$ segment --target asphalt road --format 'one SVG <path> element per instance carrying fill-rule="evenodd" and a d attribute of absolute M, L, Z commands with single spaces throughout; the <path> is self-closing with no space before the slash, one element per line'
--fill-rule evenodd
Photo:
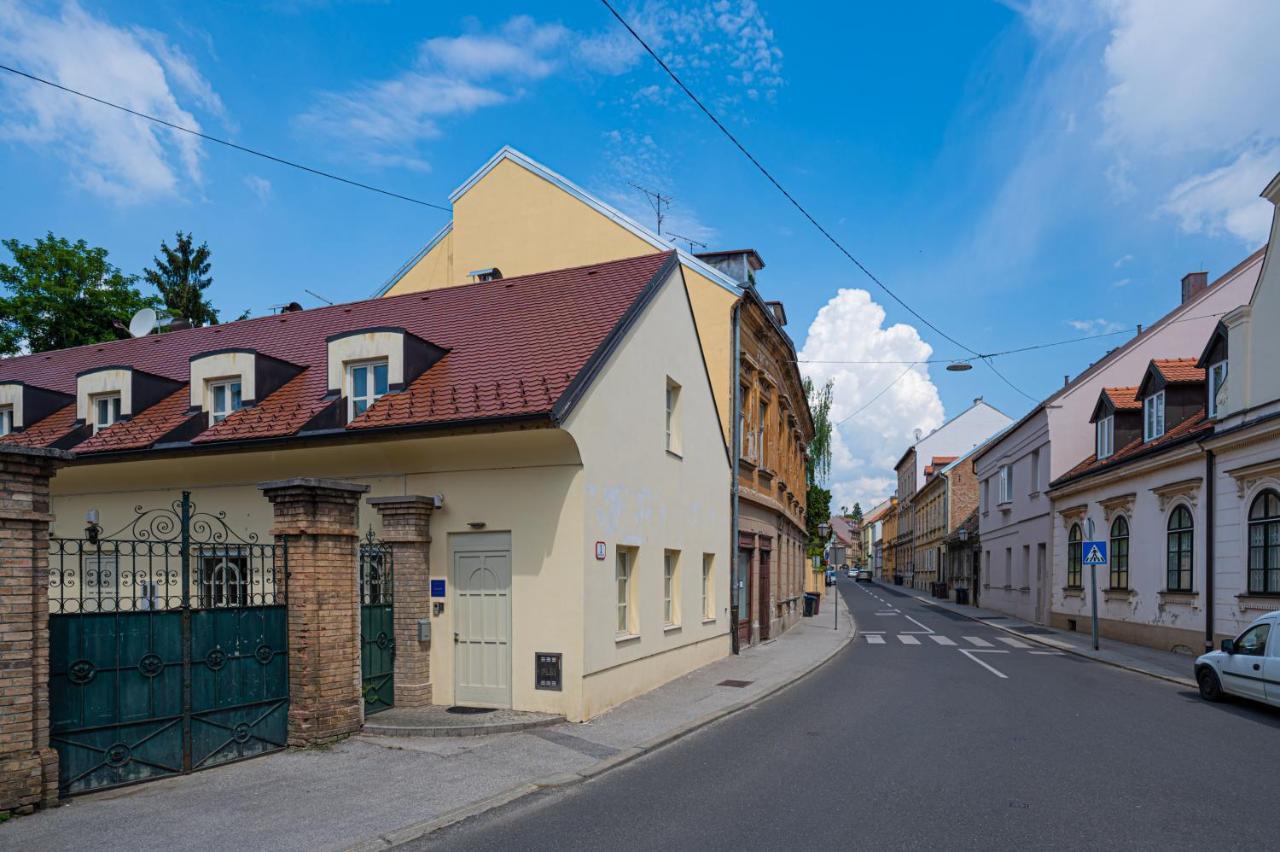
<path fill-rule="evenodd" d="M 655 753 L 581 785 L 537 794 L 423 839 L 416 847 L 466 850 L 843 849 L 1188 849 L 1277 848 L 1280 836 L 1280 711 L 1242 702 L 1207 705 L 1190 689 L 1028 644 L 1022 649 L 1003 642 L 1008 634 L 928 606 L 890 587 L 841 580 L 841 589 L 859 624 L 860 637 L 821 669 L 774 697 Z"/>

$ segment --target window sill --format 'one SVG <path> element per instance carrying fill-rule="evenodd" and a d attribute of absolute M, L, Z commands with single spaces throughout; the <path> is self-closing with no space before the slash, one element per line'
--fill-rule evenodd
<path fill-rule="evenodd" d="M 704 618 L 701 623 L 704 625 L 711 625 L 717 623 L 717 618 L 713 617 L 708 618 Z"/>
<path fill-rule="evenodd" d="M 1280 610 L 1280 593 L 1266 593 L 1255 592 L 1236 595 L 1238 607 L 1242 610 L 1252 610 L 1269 611 Z"/>
<path fill-rule="evenodd" d="M 669 624 L 663 626 L 664 634 L 669 634 L 678 632 L 682 630 L 682 625 L 678 624 Z"/>
<path fill-rule="evenodd" d="M 1199 593 L 1190 591 L 1177 591 L 1163 590 L 1157 593 L 1162 605 L 1169 604 L 1188 605 L 1192 605 L 1198 602 Z"/>
<path fill-rule="evenodd" d="M 640 634 L 630 633 L 623 633 L 619 634 L 615 634 L 615 644 L 620 645 L 638 641 L 640 638 Z"/>
<path fill-rule="evenodd" d="M 1028 496 L 1033 499 L 1037 499 L 1041 496 L 1042 492 L 1038 490 L 1034 490 L 1036 491 L 1029 492 Z"/>
<path fill-rule="evenodd" d="M 1131 589 L 1105 589 L 1103 592 L 1104 599 L 1109 601 L 1116 600 L 1131 600 L 1137 593 Z"/>
<path fill-rule="evenodd" d="M 675 459 L 682 461 L 684 456 L 680 453 L 669 449 L 666 450 L 666 455 Z"/>
<path fill-rule="evenodd" d="M 1064 598 L 1084 598 L 1084 589 L 1081 587 L 1064 587 L 1062 591 Z"/>

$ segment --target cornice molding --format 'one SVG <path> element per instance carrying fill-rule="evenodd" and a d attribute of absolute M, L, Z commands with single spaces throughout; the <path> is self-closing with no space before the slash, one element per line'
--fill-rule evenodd
<path fill-rule="evenodd" d="M 1242 500 L 1255 485 L 1264 480 L 1280 480 L 1280 458 L 1267 461 L 1225 471 L 1236 483 L 1238 497 Z"/>
<path fill-rule="evenodd" d="M 1136 492 L 1130 492 L 1125 494 L 1118 495 L 1099 500 L 1104 512 L 1104 519 L 1109 527 L 1116 517 L 1122 514 L 1130 517 L 1136 497 Z"/>
<path fill-rule="evenodd" d="M 1148 489 L 1157 497 L 1160 511 L 1165 511 L 1170 503 L 1179 498 L 1185 498 L 1194 509 L 1198 503 L 1198 498 L 1203 482 L 1203 477 L 1194 477 Z"/>

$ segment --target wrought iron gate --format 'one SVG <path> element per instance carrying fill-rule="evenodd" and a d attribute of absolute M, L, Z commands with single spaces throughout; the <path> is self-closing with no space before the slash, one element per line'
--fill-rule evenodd
<path fill-rule="evenodd" d="M 393 563 L 391 548 L 377 538 L 371 527 L 359 547 L 359 587 L 361 602 L 360 641 L 362 688 L 366 716 L 394 706 L 394 664 L 395 654 L 393 598 Z"/>
<path fill-rule="evenodd" d="M 83 539 L 51 538 L 50 571 L 50 687 L 51 743 L 59 753 L 59 792 L 66 795 L 185 773 L 283 748 L 287 739 L 288 685 L 286 601 L 287 555 L 285 544 L 259 544 L 255 534 L 241 536 L 227 526 L 224 513 L 197 512 L 188 492 L 166 509 L 135 508 L 133 521 L 109 536 L 91 522 Z"/>

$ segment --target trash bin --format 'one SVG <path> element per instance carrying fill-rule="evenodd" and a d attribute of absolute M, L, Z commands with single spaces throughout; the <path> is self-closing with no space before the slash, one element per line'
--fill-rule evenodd
<path fill-rule="evenodd" d="M 969 601 L 968 596 L 968 588 L 955 588 L 955 602 L 960 605 L 968 605 Z"/>
<path fill-rule="evenodd" d="M 903 586 L 903 579 L 900 575 L 895 575 L 893 579 L 894 586 Z"/>
<path fill-rule="evenodd" d="M 816 613 L 819 599 L 817 594 L 806 592 L 804 595 L 804 602 L 803 617 L 813 617 Z"/>

